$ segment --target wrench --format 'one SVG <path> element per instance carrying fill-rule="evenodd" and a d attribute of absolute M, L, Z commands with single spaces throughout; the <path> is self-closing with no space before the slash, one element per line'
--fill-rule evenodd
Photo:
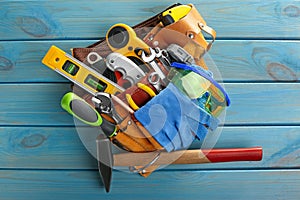
<path fill-rule="evenodd" d="M 141 56 L 142 60 L 150 65 L 158 75 L 160 79 L 161 82 L 165 85 L 167 85 L 167 79 L 165 75 L 155 60 L 157 58 L 157 54 L 155 50 L 151 48 L 150 49 L 150 55 L 148 56 L 147 57 L 144 51 L 142 51 Z"/>
<path fill-rule="evenodd" d="M 107 114 L 117 123 L 115 124 L 120 124 L 123 120 L 123 118 L 115 111 L 114 106 L 112 99 L 112 95 L 104 92 L 98 92 L 95 97 L 92 98 L 92 102 L 93 102 L 97 110 L 98 109 L 101 113 Z"/>
<path fill-rule="evenodd" d="M 98 53 L 94 52 L 90 52 L 87 57 L 87 61 L 91 66 L 92 68 L 101 74 L 103 74 L 107 67 L 104 60 Z"/>
<path fill-rule="evenodd" d="M 157 72 L 153 72 L 151 73 L 150 73 L 148 77 L 148 82 L 158 91 L 156 92 L 160 92 L 163 88 L 160 82 L 160 78 Z"/>
<path fill-rule="evenodd" d="M 156 56 L 165 68 L 167 72 L 168 71 L 170 70 L 171 63 L 170 62 L 169 56 L 167 50 L 163 49 L 162 50 L 158 47 L 155 48 L 156 54 Z"/>

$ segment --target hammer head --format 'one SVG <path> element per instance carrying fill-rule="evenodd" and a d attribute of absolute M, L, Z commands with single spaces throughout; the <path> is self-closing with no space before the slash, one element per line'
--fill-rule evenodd
<path fill-rule="evenodd" d="M 106 190 L 106 192 L 109 192 L 110 190 L 111 181 L 112 177 L 113 157 L 112 151 L 111 142 L 107 137 L 106 135 L 102 134 L 101 134 L 97 137 L 96 141 L 97 149 L 97 154 L 98 168 L 101 178 Z"/>

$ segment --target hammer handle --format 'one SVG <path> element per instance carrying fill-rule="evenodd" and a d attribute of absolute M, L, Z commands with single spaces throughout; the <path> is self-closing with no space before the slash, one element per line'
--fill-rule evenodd
<path fill-rule="evenodd" d="M 156 165 L 179 164 L 192 164 L 211 163 L 224 162 L 247 161 L 261 161 L 263 152 L 261 147 L 251 147 L 249 148 L 235 148 L 213 149 L 206 149 L 202 150 L 198 149 L 192 150 L 183 150 L 171 152 L 169 153 L 165 152 L 157 153 L 159 152 L 136 153 L 126 153 L 114 154 L 114 166 L 142 166 L 146 165 L 150 162 L 157 158 L 153 164 Z"/>

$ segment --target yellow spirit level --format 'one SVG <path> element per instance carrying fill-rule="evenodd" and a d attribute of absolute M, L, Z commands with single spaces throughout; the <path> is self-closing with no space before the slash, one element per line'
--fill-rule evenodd
<path fill-rule="evenodd" d="M 41 62 L 64 77 L 68 79 L 89 93 L 94 95 L 98 92 L 105 92 L 110 94 L 114 94 L 119 93 L 124 91 L 124 88 L 123 88 L 87 66 L 83 63 L 66 53 L 62 50 L 55 46 L 51 46 L 47 53 Z"/>

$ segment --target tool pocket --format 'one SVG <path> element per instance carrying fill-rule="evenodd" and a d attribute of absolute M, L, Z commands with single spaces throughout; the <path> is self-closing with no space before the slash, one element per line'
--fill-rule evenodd
<path fill-rule="evenodd" d="M 191 3 L 187 5 L 182 5 L 171 8 L 162 13 L 160 16 L 162 22 L 154 27 L 147 35 L 144 39 L 148 44 L 149 46 L 154 47 L 166 48 L 169 44 L 178 44 L 191 54 L 196 60 L 198 64 L 206 68 L 203 63 L 202 57 L 211 47 L 216 38 L 216 34 L 215 30 L 208 26 L 205 21 L 197 10 Z M 212 39 L 209 41 L 204 37 L 207 36 Z"/>

